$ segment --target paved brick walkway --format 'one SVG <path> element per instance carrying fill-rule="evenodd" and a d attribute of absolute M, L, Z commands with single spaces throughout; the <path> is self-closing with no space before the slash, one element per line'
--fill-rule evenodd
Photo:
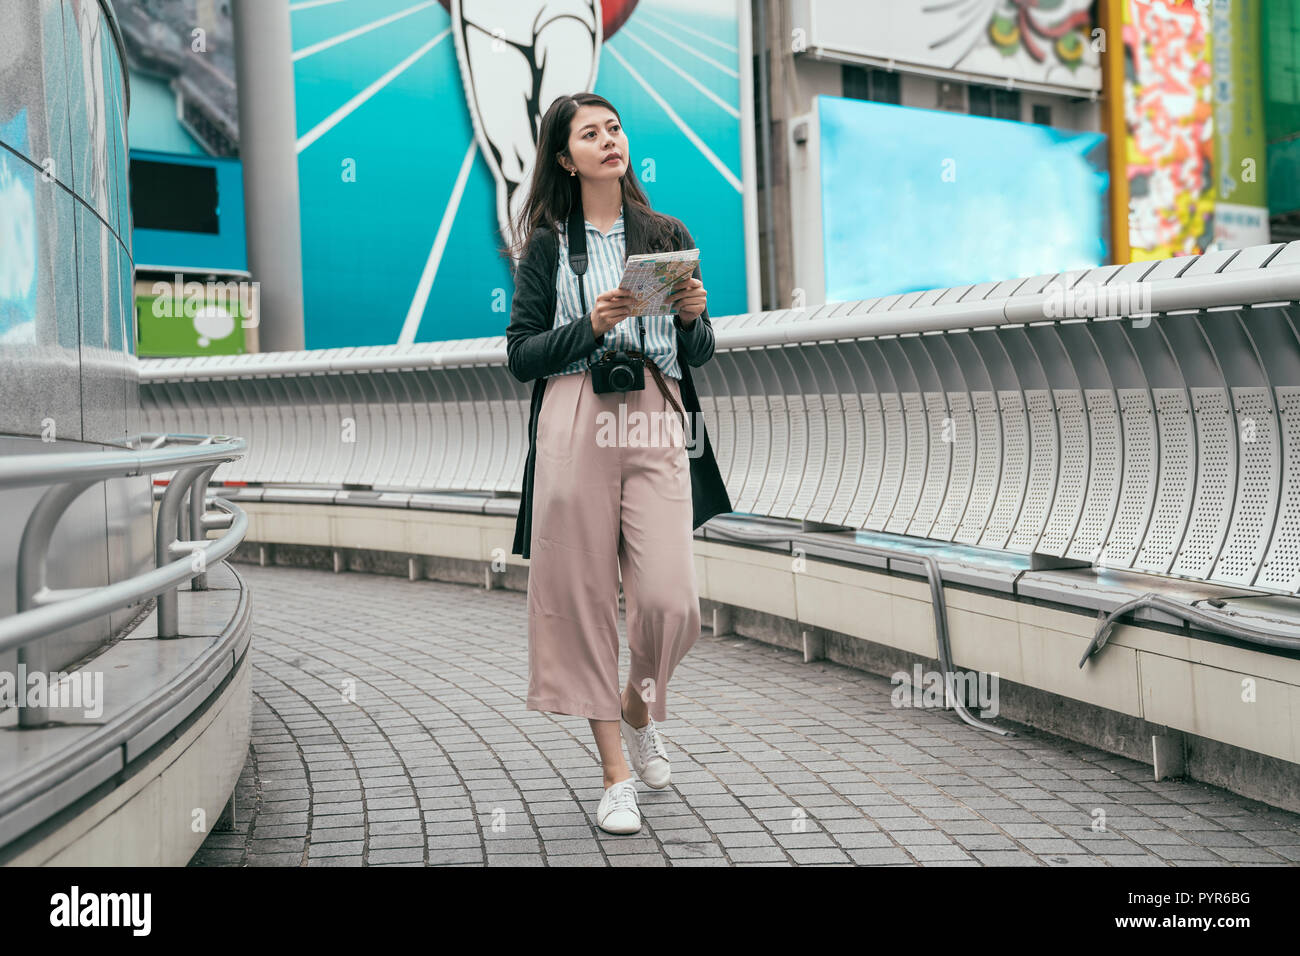
<path fill-rule="evenodd" d="M 602 776 L 586 719 L 525 711 L 527 663 L 525 594 L 433 582 L 240 564 L 253 593 L 255 621 L 253 743 L 239 788 L 241 819 L 235 832 L 212 833 L 191 865 L 468 865 L 995 864 L 1086 866 L 1290 864 L 1300 863 L 1300 818 L 1193 782 L 1151 782 L 1149 767 L 1025 728 L 1011 740 L 984 734 L 944 711 L 892 707 L 889 680 L 824 661 L 806 666 L 797 654 L 747 639 L 702 637 L 673 677 L 664 732 L 673 766 L 673 785 L 663 792 L 638 787 L 644 827 L 637 835 L 606 835 L 593 822 Z M 1105 813 L 1105 832 L 1092 829 L 1097 810 Z"/>

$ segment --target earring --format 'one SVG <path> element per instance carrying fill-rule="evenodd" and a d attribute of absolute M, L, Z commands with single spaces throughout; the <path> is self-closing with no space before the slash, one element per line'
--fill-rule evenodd
<path fill-rule="evenodd" d="M 576 171 L 574 170 L 570 170 L 570 174 L 572 178 L 574 176 L 576 175 Z"/>

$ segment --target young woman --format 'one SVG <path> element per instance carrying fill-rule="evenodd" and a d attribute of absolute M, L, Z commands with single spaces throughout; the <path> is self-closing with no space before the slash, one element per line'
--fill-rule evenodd
<path fill-rule="evenodd" d="M 690 371 L 712 358 L 714 339 L 699 269 L 672 293 L 676 314 L 634 316 L 629 296 L 618 289 L 627 255 L 695 247 L 681 221 L 652 211 L 633 171 L 627 135 L 613 106 L 601 96 L 585 93 L 555 99 L 541 120 L 530 193 L 512 227 L 510 252 L 518 260 L 507 343 L 510 370 L 520 382 L 534 382 L 530 444 L 513 552 L 530 559 L 527 709 L 588 717 L 602 761 L 604 791 L 595 816 L 606 832 L 635 833 L 642 826 L 634 783 L 619 740 L 626 741 L 633 770 L 646 785 L 659 790 L 669 784 L 671 767 L 655 722 L 664 720 L 668 679 L 700 634 L 700 612 L 693 557 L 693 527 L 732 508 L 703 428 Z M 599 391 L 590 364 L 617 349 L 644 354 L 644 389 Z M 626 601 L 630 674 L 620 696 L 618 674 L 618 597 L 620 577 Z M 575 273 L 570 258 L 570 223 L 585 228 L 586 268 Z M 678 428 L 658 428 L 638 429 L 636 422 L 678 423 Z"/>

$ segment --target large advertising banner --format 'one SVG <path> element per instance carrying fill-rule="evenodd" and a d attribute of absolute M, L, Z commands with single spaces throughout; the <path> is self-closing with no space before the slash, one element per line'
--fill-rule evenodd
<path fill-rule="evenodd" d="M 1237 248 L 1269 242 L 1270 233 L 1267 186 L 1267 149 L 1260 56 L 1261 31 L 1259 0 L 1214 0 L 1212 21 L 1214 97 L 1215 110 L 1218 200 L 1215 208 L 1214 239 L 1218 248 Z"/>
<path fill-rule="evenodd" d="M 820 166 L 826 301 L 844 301 L 1094 267 L 1107 262 L 1109 235 L 1107 145 L 1105 134 L 819 95 Z"/>
<path fill-rule="evenodd" d="M 926 0 L 810 0 L 794 6 L 795 43 L 816 53 L 870 58 L 896 64 L 991 77 L 1002 83 L 1013 82 L 1068 91 L 1098 91 L 1101 87 L 1099 45 L 1094 35 L 1093 0 L 960 0 L 956 2 L 930 2 Z"/>
<path fill-rule="evenodd" d="M 637 175 L 654 208 L 684 220 L 699 248 L 711 315 L 744 312 L 747 304 L 742 125 L 753 121 L 741 111 L 742 50 L 739 11 L 749 0 L 302 0 L 291 4 L 307 348 L 376 345 L 503 335 L 513 281 L 501 234 L 507 215 L 518 207 L 531 180 L 539 119 L 556 96 L 591 90 L 609 99 L 620 112 L 631 153 L 628 175 Z"/>
<path fill-rule="evenodd" d="M 1201 253 L 1214 237 L 1215 184 L 1213 175 L 1214 127 L 1209 0 L 1123 0 L 1123 30 L 1125 65 L 1124 103 L 1127 140 L 1127 172 L 1130 200 L 1130 241 L 1133 262 Z"/>
<path fill-rule="evenodd" d="M 1267 147 L 1260 66 L 1260 0 L 1123 0 L 1125 76 L 1124 100 L 1128 150 L 1127 174 L 1130 196 L 1130 239 L 1133 262 L 1268 243 L 1270 235 L 1267 195 Z"/>

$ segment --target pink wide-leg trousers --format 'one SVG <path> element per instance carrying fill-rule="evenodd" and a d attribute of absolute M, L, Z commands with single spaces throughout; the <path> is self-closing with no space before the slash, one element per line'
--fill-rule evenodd
<path fill-rule="evenodd" d="M 625 597 L 630 664 L 629 679 L 643 698 L 654 721 L 664 721 L 667 686 L 675 668 L 700 636 L 701 618 L 694 564 L 690 468 L 681 419 L 669 404 L 647 370 L 644 390 L 595 394 L 589 371 L 551 376 L 545 388 L 537 426 L 528 599 L 529 624 L 527 709 L 609 720 L 620 718 L 618 595 L 620 573 Z M 665 376 L 667 386 L 681 405 L 679 380 Z"/>

